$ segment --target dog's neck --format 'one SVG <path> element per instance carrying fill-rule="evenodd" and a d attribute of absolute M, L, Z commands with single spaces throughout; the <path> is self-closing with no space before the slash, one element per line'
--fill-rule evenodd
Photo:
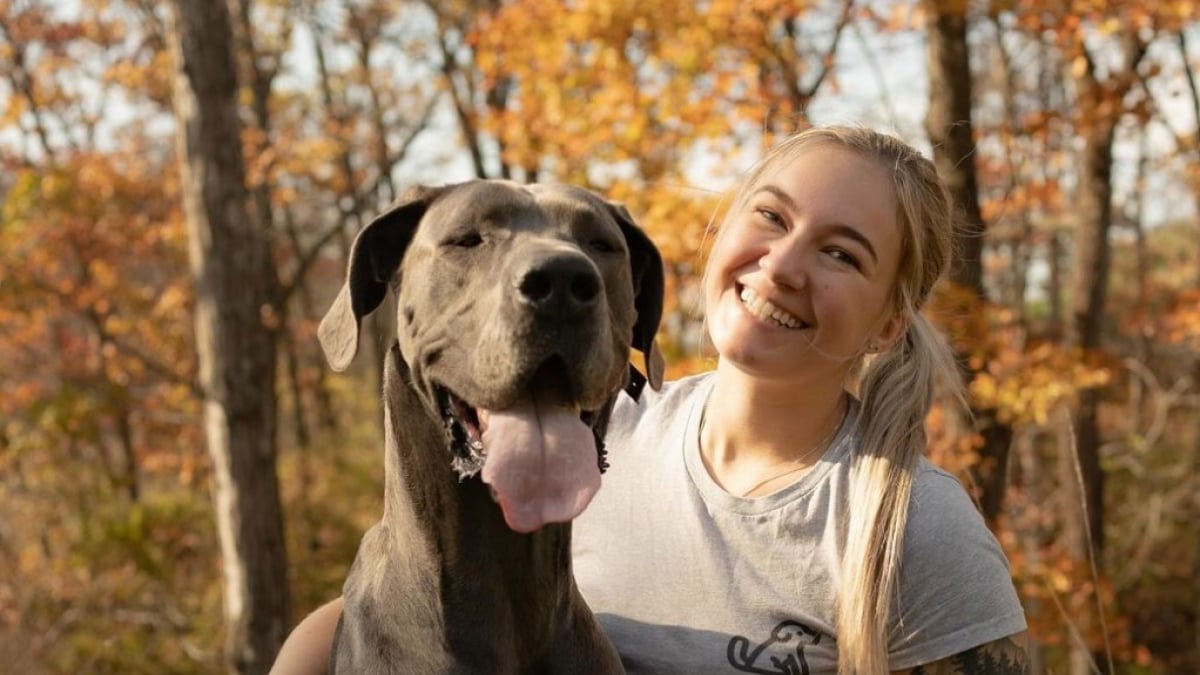
<path fill-rule="evenodd" d="M 530 626 L 562 626 L 561 613 L 570 612 L 575 592 L 570 562 L 570 524 L 551 524 L 532 534 L 519 534 L 507 528 L 501 511 L 478 476 L 460 481 L 453 469 L 444 428 L 408 383 L 409 374 L 396 346 L 392 346 L 385 371 L 385 403 L 387 419 L 387 442 L 384 526 L 395 535 L 391 544 L 405 551 L 392 559 L 409 560 L 437 576 L 429 579 L 438 589 L 447 626 L 476 633 L 446 636 L 471 651 L 503 634 L 506 626 L 520 627 L 502 640 L 519 636 L 537 640 Z"/>

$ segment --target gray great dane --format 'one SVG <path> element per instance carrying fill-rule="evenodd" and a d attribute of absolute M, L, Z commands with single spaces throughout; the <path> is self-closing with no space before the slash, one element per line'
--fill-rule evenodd
<path fill-rule="evenodd" d="M 385 498 L 383 518 L 365 534 L 344 587 L 344 610 L 334 638 L 333 671 L 360 674 L 391 673 L 567 673 L 583 675 L 624 672 L 617 653 L 599 629 L 572 578 L 569 522 L 591 501 L 605 466 L 602 438 L 616 395 L 625 386 L 636 396 L 643 384 L 660 385 L 663 364 L 653 343 L 663 309 L 662 257 L 624 209 L 580 188 L 562 185 L 524 185 L 503 181 L 474 181 L 436 188 L 418 188 L 367 225 L 354 241 L 345 284 L 321 324 L 318 335 L 333 370 L 345 370 L 356 353 L 361 319 L 382 303 L 390 284 L 397 302 L 397 337 L 385 365 Z M 643 353 L 645 377 L 630 367 L 631 347 Z"/>

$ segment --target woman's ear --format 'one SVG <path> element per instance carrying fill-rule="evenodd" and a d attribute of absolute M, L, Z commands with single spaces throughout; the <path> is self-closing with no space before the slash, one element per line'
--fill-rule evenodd
<path fill-rule="evenodd" d="M 868 341 L 867 351 L 871 353 L 886 351 L 896 344 L 906 333 L 910 323 L 907 313 L 903 310 L 899 310 L 887 318 L 874 338 Z"/>

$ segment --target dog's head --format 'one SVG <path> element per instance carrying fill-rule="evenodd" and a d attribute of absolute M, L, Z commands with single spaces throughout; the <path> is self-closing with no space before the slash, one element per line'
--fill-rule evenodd
<path fill-rule="evenodd" d="M 418 188 L 364 228 L 354 242 L 345 285 L 319 327 L 319 337 L 334 370 L 346 368 L 357 350 L 360 320 L 382 302 L 391 283 L 397 298 L 397 342 L 415 388 L 432 412 L 447 419 L 450 436 L 470 455 L 457 460 L 461 474 L 483 467 L 483 478 L 499 490 L 502 506 L 506 481 L 530 484 L 542 478 L 515 475 L 530 466 L 519 460 L 507 465 L 498 448 L 512 442 L 522 452 L 538 447 L 536 460 L 562 474 L 585 470 L 574 465 L 581 454 L 560 448 L 583 427 L 601 431 L 616 394 L 628 380 L 630 348 L 643 353 L 647 380 L 658 388 L 663 366 L 653 341 L 662 315 L 663 275 L 661 256 L 623 208 L 580 188 L 562 185 L 522 185 L 505 181 L 476 181 L 437 188 Z"/>

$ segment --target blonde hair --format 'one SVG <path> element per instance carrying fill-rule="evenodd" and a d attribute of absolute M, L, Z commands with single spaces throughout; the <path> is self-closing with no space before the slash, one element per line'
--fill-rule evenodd
<path fill-rule="evenodd" d="M 904 336 L 879 354 L 863 357 L 851 371 L 861 402 L 860 442 L 852 459 L 846 540 L 837 595 L 838 672 L 844 675 L 874 675 L 888 672 L 889 623 L 897 596 L 905 530 L 915 467 L 927 444 L 924 421 L 934 399 L 936 383 L 940 380 L 948 393 L 962 402 L 962 384 L 953 352 L 937 330 L 919 313 L 936 283 L 949 266 L 953 244 L 953 224 L 951 199 L 932 162 L 906 143 L 890 135 L 859 127 L 815 127 L 791 136 L 769 150 L 745 178 L 726 219 L 742 209 L 764 174 L 795 159 L 800 153 L 816 145 L 835 145 L 880 163 L 891 175 L 901 231 L 900 263 L 892 293 L 892 309 L 902 313 L 906 326 Z M 902 620 L 903 607 L 896 607 L 896 616 Z"/>

